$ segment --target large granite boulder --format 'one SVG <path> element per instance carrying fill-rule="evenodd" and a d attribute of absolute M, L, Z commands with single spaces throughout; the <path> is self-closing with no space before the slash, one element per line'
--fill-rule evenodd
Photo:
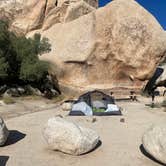
<path fill-rule="evenodd" d="M 102 89 L 107 89 L 116 87 L 139 88 L 141 89 L 152 76 L 159 62 L 165 57 L 166 45 L 166 34 L 155 18 L 135 1 L 133 0 L 114 0 L 106 6 L 98 9 L 73 21 L 63 24 L 56 24 L 44 32 L 40 31 L 44 37 L 48 37 L 52 46 L 52 51 L 49 53 L 42 56 L 41 59 L 51 62 L 53 64 L 50 73 L 57 76 L 59 83 L 65 87 L 77 90 Z"/>
<path fill-rule="evenodd" d="M 4 145 L 7 140 L 9 133 L 9 132 L 5 124 L 5 123 L 1 117 L 0 118 L 0 146 Z"/>
<path fill-rule="evenodd" d="M 149 130 L 147 130 L 143 136 L 142 140 L 143 146 L 147 152 L 157 160 L 165 164 L 166 164 L 166 128 L 165 124 L 161 124 L 163 125 L 159 125 L 151 127 Z"/>
<path fill-rule="evenodd" d="M 88 152 L 94 149 L 95 148 L 99 141 L 99 137 L 96 132 L 90 129 L 84 128 L 72 122 L 67 121 L 60 117 L 55 117 L 50 119 L 49 119 L 47 124 L 44 130 L 44 137 L 49 145 L 51 149 L 59 151 L 73 155 L 80 155 Z"/>

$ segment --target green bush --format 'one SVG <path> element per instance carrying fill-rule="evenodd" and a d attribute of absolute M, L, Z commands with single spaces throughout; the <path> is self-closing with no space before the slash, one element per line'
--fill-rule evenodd
<path fill-rule="evenodd" d="M 41 38 L 41 34 L 35 34 L 33 38 L 28 38 L 28 39 L 24 36 L 17 36 L 13 33 L 8 30 L 8 26 L 6 22 L 0 21 L 0 78 L 1 82 L 3 81 L 8 82 L 12 84 L 14 81 L 14 83 L 21 82 L 26 83 L 39 82 L 45 78 L 48 73 L 48 63 L 39 60 L 38 55 L 40 55 L 51 50 L 51 46 L 49 43 L 47 38 Z"/>
<path fill-rule="evenodd" d="M 22 80 L 32 82 L 39 81 L 43 78 L 44 78 L 47 73 L 48 69 L 48 63 L 42 61 L 30 62 L 27 60 L 25 62 L 24 60 L 22 64 L 21 65 L 20 74 L 19 78 Z"/>
<path fill-rule="evenodd" d="M 2 54 L 2 51 L 0 51 L 0 78 L 2 78 L 3 79 L 7 77 L 7 73 L 8 67 L 9 67 L 7 61 L 6 63 L 5 59 Z"/>

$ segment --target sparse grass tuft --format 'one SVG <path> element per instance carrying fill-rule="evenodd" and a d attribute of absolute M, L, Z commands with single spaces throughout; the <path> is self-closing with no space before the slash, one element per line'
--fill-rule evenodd
<path fill-rule="evenodd" d="M 64 100 L 65 100 L 66 97 L 63 95 L 59 95 L 59 96 L 52 98 L 51 102 L 52 101 L 54 103 L 60 102 Z"/>
<path fill-rule="evenodd" d="M 40 100 L 44 97 L 40 96 L 32 95 L 28 95 L 26 96 L 20 97 L 21 100 Z"/>
<path fill-rule="evenodd" d="M 11 97 L 3 97 L 3 102 L 6 104 L 13 104 L 17 102 Z"/>

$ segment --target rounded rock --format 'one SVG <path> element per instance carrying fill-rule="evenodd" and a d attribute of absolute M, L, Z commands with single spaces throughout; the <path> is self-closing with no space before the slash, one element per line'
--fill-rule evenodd
<path fill-rule="evenodd" d="M 9 132 L 3 119 L 0 117 L 0 146 L 2 146 L 6 143 L 9 133 Z"/>
<path fill-rule="evenodd" d="M 82 127 L 72 122 L 71 122 L 59 117 L 54 117 L 49 119 L 47 124 L 44 130 L 43 135 L 51 149 L 63 152 L 68 154 L 75 155 L 79 155 L 84 154 L 94 149 L 98 143 L 99 142 L 99 138 L 98 134 L 94 131 L 93 130 Z"/>
<path fill-rule="evenodd" d="M 165 164 L 166 164 L 166 128 L 165 124 L 159 124 L 161 125 L 153 126 L 149 129 L 147 130 L 143 136 L 142 140 L 143 146 L 146 151 L 147 152 L 157 160 Z"/>

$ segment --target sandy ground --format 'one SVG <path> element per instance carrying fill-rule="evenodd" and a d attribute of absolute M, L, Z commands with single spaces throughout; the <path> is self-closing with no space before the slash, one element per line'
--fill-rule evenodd
<path fill-rule="evenodd" d="M 94 123 L 90 122 L 90 117 L 70 117 L 66 116 L 67 112 L 60 111 L 58 107 L 39 112 L 32 113 L 13 118 L 6 118 L 6 123 L 8 127 L 11 131 L 10 138 L 8 141 L 6 146 L 0 148 L 0 166 L 70 166 L 68 165 L 77 166 L 87 166 L 85 165 L 94 166 L 159 166 L 160 164 L 152 160 L 145 155 L 141 151 L 141 139 L 144 132 L 148 128 L 153 124 L 166 121 L 166 112 L 164 112 L 160 109 L 152 109 L 145 106 L 145 103 L 149 103 L 151 99 L 140 98 L 141 102 L 118 102 L 117 104 L 123 108 L 123 116 L 97 117 L 97 121 Z M 77 122 L 81 125 L 91 128 L 97 131 L 100 136 L 101 140 L 101 144 L 98 148 L 91 152 L 87 154 L 80 156 L 72 156 L 58 152 L 53 151 L 49 150 L 45 141 L 43 138 L 42 133 L 43 128 L 48 119 L 49 118 L 58 114 L 62 114 L 67 119 Z M 121 117 L 125 119 L 125 123 L 120 122 Z"/>
<path fill-rule="evenodd" d="M 16 117 L 22 116 L 26 114 L 30 114 L 34 112 L 39 112 L 45 110 L 51 109 L 53 108 L 57 108 L 59 106 L 60 102 L 57 104 L 56 104 L 52 101 L 46 100 L 48 99 L 41 98 L 33 100 L 31 99 L 27 99 L 26 101 L 26 98 L 22 99 L 19 98 L 14 100 L 17 102 L 13 104 L 4 104 L 1 100 L 0 103 L 0 116 L 3 117 L 4 120 Z"/>

